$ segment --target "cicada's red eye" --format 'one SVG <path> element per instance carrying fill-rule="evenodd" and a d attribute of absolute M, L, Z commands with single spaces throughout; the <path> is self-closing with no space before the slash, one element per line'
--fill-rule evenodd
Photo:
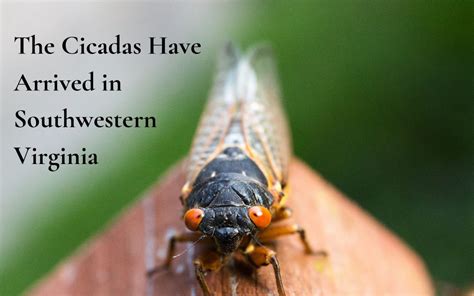
<path fill-rule="evenodd" d="M 257 228 L 262 229 L 266 228 L 271 222 L 272 216 L 269 210 L 266 208 L 262 206 L 254 206 L 250 208 L 249 207 L 248 213 L 250 218 Z"/>
<path fill-rule="evenodd" d="M 204 216 L 204 211 L 200 209 L 194 208 L 187 211 L 184 216 L 185 224 L 188 229 L 192 231 L 197 231 L 200 224 Z"/>

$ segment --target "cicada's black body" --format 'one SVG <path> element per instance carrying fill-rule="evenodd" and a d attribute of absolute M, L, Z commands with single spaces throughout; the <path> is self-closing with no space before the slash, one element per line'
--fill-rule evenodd
<path fill-rule="evenodd" d="M 255 163 L 239 148 L 231 147 L 226 149 L 204 167 L 197 177 L 192 190 L 185 202 L 185 210 L 196 208 L 204 209 L 204 218 L 199 225 L 199 231 L 208 236 L 214 238 L 218 249 L 221 253 L 226 254 L 235 251 L 244 237 L 255 233 L 258 229 L 248 217 L 248 208 L 254 206 L 263 206 L 269 209 L 273 202 L 273 197 L 267 189 L 267 181 L 265 176 Z"/>

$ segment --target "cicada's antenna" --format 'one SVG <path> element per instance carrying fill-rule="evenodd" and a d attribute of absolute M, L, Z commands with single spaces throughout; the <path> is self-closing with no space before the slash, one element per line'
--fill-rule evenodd
<path fill-rule="evenodd" d="M 255 234 L 251 234 L 253 241 L 258 245 L 262 247 L 264 247 L 264 246 L 258 239 Z"/>
<path fill-rule="evenodd" d="M 188 247 L 185 250 L 178 254 L 173 256 L 172 259 L 172 260 L 177 258 L 181 256 L 193 248 L 194 248 L 194 246 L 207 236 L 204 234 L 201 236 Z"/>

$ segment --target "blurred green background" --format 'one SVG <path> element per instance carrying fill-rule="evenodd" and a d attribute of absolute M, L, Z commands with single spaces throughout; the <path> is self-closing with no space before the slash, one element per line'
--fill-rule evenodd
<path fill-rule="evenodd" d="M 245 47 L 262 40 L 270 41 L 275 48 L 284 98 L 293 133 L 295 154 L 306 162 L 400 236 L 423 257 L 434 279 L 464 286 L 474 279 L 474 244 L 473 131 L 472 54 L 472 1 L 376 1 L 372 3 L 356 1 L 330 2 L 289 2 L 259 3 L 246 10 L 245 20 L 229 37 Z M 165 112 L 162 106 L 147 106 L 160 117 L 158 137 L 155 130 L 141 131 L 136 140 L 119 144 L 126 156 L 115 163 L 110 171 L 76 187 L 57 185 L 56 194 L 70 197 L 61 199 L 61 204 L 49 206 L 49 219 L 33 225 L 28 241 L 18 248 L 18 256 L 12 258 L 0 269 L 5 296 L 22 291 L 93 234 L 155 181 L 158 176 L 187 153 L 211 83 L 214 61 L 210 59 L 207 65 L 193 73 L 179 72 L 184 88 L 174 95 Z"/>

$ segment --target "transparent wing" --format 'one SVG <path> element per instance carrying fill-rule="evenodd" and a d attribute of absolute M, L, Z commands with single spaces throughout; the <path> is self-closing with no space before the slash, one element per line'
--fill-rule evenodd
<path fill-rule="evenodd" d="M 257 47 L 250 51 L 245 56 L 240 56 L 238 51 L 232 45 L 228 45 L 221 56 L 213 88 L 195 137 L 188 162 L 188 184 L 192 184 L 194 180 L 202 168 L 225 148 L 231 146 L 237 146 L 244 150 L 260 167 L 270 182 L 279 182 L 286 185 L 289 158 L 291 153 L 289 133 L 285 116 L 282 110 L 279 94 L 279 89 L 272 55 L 269 47 Z"/>
<path fill-rule="evenodd" d="M 291 152 L 291 143 L 287 120 L 283 111 L 280 96 L 280 92 L 275 64 L 271 48 L 267 46 L 259 46 L 250 51 L 247 57 L 248 61 L 256 76 L 256 85 L 255 96 L 251 97 L 246 101 L 243 121 L 244 125 L 244 132 L 247 137 L 247 142 L 255 156 L 272 173 L 274 180 L 279 182 L 283 185 L 287 184 L 288 168 Z"/>
<path fill-rule="evenodd" d="M 235 73 L 240 55 L 238 51 L 233 45 L 229 43 L 222 52 L 219 60 L 213 86 L 205 110 L 201 117 L 199 125 L 195 135 L 188 161 L 187 168 L 187 178 L 188 184 L 192 184 L 202 168 L 217 154 L 221 151 L 223 140 L 234 113 L 233 109 L 236 104 L 236 100 L 235 96 L 231 90 L 231 82 L 235 80 Z"/>

